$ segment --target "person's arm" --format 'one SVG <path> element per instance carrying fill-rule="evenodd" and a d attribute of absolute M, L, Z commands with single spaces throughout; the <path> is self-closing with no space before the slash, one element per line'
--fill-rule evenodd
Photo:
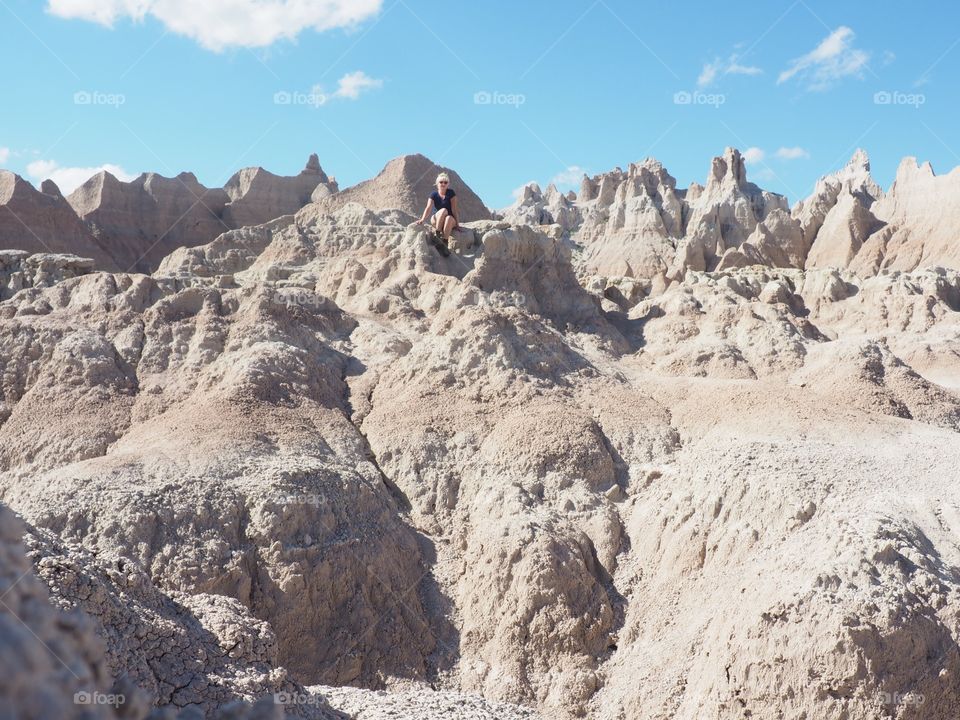
<path fill-rule="evenodd" d="M 459 227 L 459 219 L 458 204 L 458 200 L 456 195 L 454 195 L 451 200 L 452 209 L 452 213 L 454 217 L 456 223 L 455 227 Z"/>
<path fill-rule="evenodd" d="M 428 198 L 420 219 L 417 221 L 421 224 L 425 222 L 429 214 L 429 211 L 432 204 L 432 199 Z"/>

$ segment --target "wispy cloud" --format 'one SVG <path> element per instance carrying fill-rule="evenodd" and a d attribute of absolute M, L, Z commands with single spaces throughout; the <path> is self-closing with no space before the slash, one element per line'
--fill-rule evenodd
<path fill-rule="evenodd" d="M 762 69 L 755 66 L 745 65 L 739 61 L 739 54 L 734 53 L 726 58 L 715 58 L 713 62 L 705 63 L 697 80 L 697 88 L 704 88 L 713 84 L 719 77 L 732 74 L 745 75 L 757 75 L 762 73 Z"/>
<path fill-rule="evenodd" d="M 11 153 L 10 149 L 6 147 L 0 147 L 0 164 L 5 164 L 9 160 Z"/>
<path fill-rule="evenodd" d="M 347 74 L 340 78 L 338 82 L 338 89 L 333 93 L 333 97 L 355 100 L 365 91 L 382 87 L 383 81 L 379 79 L 372 78 L 362 71 L 356 71 Z"/>
<path fill-rule="evenodd" d="M 809 158 L 809 152 L 803 148 L 798 146 L 793 147 L 781 147 L 775 152 L 776 157 L 782 160 L 792 160 Z"/>
<path fill-rule="evenodd" d="M 29 177 L 38 183 L 46 179 L 52 179 L 64 194 L 71 193 L 91 177 L 102 171 L 106 171 L 123 181 L 131 181 L 137 176 L 126 171 L 122 167 L 112 164 L 106 164 L 96 167 L 61 167 L 56 161 L 40 159 L 27 164 L 27 173 Z"/>
<path fill-rule="evenodd" d="M 550 183 L 554 184 L 558 189 L 569 188 L 579 188 L 580 183 L 584 174 L 588 172 L 581 166 L 574 165 L 568 167 L 551 178 Z"/>
<path fill-rule="evenodd" d="M 111 27 L 119 20 L 128 19 L 138 22 L 150 17 L 160 22 L 171 32 L 191 38 L 205 48 L 217 52 L 233 47 L 266 47 L 281 39 L 293 39 L 306 29 L 319 31 L 353 26 L 379 13 L 383 0 L 322 0 L 311 2 L 304 0 L 158 0 L 48 0 L 46 8 L 49 13 L 66 19 L 80 19 Z"/>
<path fill-rule="evenodd" d="M 748 147 L 742 154 L 743 159 L 745 164 L 749 165 L 764 161 L 765 153 L 760 147 Z"/>
<path fill-rule="evenodd" d="M 847 26 L 840 26 L 829 34 L 818 46 L 808 53 L 792 61 L 787 68 L 779 74 L 777 81 L 778 85 L 795 78 L 805 83 L 808 90 L 819 91 L 827 89 L 845 77 L 862 77 L 862 71 L 866 68 L 870 56 L 868 52 L 852 47 L 855 32 Z"/>

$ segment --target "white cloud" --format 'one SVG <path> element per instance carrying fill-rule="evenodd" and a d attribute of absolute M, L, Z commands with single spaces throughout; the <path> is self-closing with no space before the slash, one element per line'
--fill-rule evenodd
<path fill-rule="evenodd" d="M 754 164 L 762 161 L 765 157 L 765 153 L 760 147 L 749 147 L 741 154 L 746 165 Z"/>
<path fill-rule="evenodd" d="M 558 189 L 569 188 L 575 188 L 579 189 L 580 183 L 584 174 L 587 174 L 585 169 L 579 166 L 575 165 L 567 168 L 551 178 L 550 183 L 554 184 Z"/>
<path fill-rule="evenodd" d="M 777 158 L 784 160 L 804 159 L 809 158 L 809 152 L 803 148 L 797 146 L 795 147 L 780 147 L 775 153 Z"/>
<path fill-rule="evenodd" d="M 805 80 L 808 90 L 825 90 L 843 78 L 851 76 L 860 77 L 869 60 L 869 53 L 852 47 L 852 42 L 855 36 L 853 30 L 845 26 L 841 26 L 829 34 L 815 49 L 791 62 L 787 69 L 780 73 L 776 84 L 781 84 L 795 77 Z"/>
<path fill-rule="evenodd" d="M 698 88 L 704 88 L 714 83 L 720 76 L 733 74 L 746 75 L 757 75 L 763 73 L 760 67 L 745 65 L 739 62 L 739 55 L 735 53 L 725 59 L 719 58 L 715 58 L 713 62 L 704 64 L 703 68 L 697 80 L 697 84 Z"/>
<path fill-rule="evenodd" d="M 0 147 L 0 164 L 5 164 L 9 160 L 11 153 L 10 149 L 6 147 Z"/>
<path fill-rule="evenodd" d="M 150 17 L 162 23 L 169 31 L 192 39 L 207 49 L 219 52 L 231 47 L 266 47 L 281 39 L 293 39 L 306 29 L 318 31 L 354 26 L 378 13 L 383 0 L 63 0 L 48 0 L 47 11 L 56 16 L 68 19 L 81 19 L 112 27 L 118 20 L 129 19 L 139 23 Z"/>
<path fill-rule="evenodd" d="M 56 161 L 40 159 L 27 164 L 27 174 L 38 184 L 47 178 L 54 181 L 65 195 L 71 193 L 91 177 L 101 171 L 106 171 L 123 181 L 129 181 L 134 179 L 136 175 L 129 173 L 119 166 L 111 164 L 105 164 L 98 167 L 60 167 Z"/>
<path fill-rule="evenodd" d="M 383 80 L 371 78 L 362 71 L 357 71 L 347 74 L 340 78 L 338 82 L 338 88 L 334 94 L 334 97 L 356 100 L 360 95 L 364 91 L 381 87 L 383 84 Z"/>

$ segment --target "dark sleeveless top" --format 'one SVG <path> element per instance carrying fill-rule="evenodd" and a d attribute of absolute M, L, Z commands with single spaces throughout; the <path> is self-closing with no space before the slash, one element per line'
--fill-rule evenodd
<path fill-rule="evenodd" d="M 437 190 L 433 191 L 430 197 L 434 204 L 435 212 L 445 208 L 453 216 L 452 199 L 457 195 L 453 190 L 448 188 L 444 197 L 442 198 Z"/>

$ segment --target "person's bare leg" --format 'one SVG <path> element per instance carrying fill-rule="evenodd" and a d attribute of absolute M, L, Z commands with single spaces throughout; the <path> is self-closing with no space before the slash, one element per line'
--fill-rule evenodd
<path fill-rule="evenodd" d="M 443 232 L 445 240 L 449 243 L 453 230 L 456 226 L 456 221 L 453 216 L 447 215 L 445 218 L 443 228 Z"/>
<path fill-rule="evenodd" d="M 433 216 L 432 223 L 437 232 L 442 234 L 445 222 L 448 216 L 448 212 L 446 209 L 442 209 Z"/>

